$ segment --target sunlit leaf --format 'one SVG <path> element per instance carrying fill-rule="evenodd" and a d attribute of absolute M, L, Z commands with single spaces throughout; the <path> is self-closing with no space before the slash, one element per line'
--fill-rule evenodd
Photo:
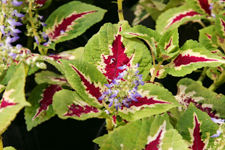
<path fill-rule="evenodd" d="M 25 93 L 24 91 L 26 72 L 27 74 L 27 69 L 25 65 L 22 63 L 21 62 L 12 75 L 10 79 L 10 81 L 6 87 L 5 91 L 3 94 L 2 100 L 0 102 L 0 134 L 10 125 L 11 121 L 15 118 L 17 114 L 23 107 L 31 105 L 26 101 L 25 97 Z"/>

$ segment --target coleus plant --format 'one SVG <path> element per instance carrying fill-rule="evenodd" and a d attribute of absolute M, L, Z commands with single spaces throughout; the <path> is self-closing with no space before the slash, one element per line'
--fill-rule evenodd
<path fill-rule="evenodd" d="M 224 68 L 225 60 L 225 23 L 224 10 L 225 2 L 217 0 L 190 0 L 177 2 L 176 0 L 164 1 L 157 0 L 145 1 L 139 3 L 149 3 L 146 14 L 156 12 L 153 17 L 156 21 L 156 31 L 141 25 L 131 26 L 124 19 L 122 11 L 122 0 L 117 0 L 119 20 L 117 24 L 107 23 L 102 26 L 98 32 L 90 38 L 85 46 L 55 54 L 48 54 L 49 49 L 57 50 L 56 44 L 78 37 L 94 24 L 100 21 L 106 11 L 95 6 L 76 1 L 65 4 L 57 9 L 43 23 L 35 10 L 48 8 L 52 0 L 40 1 L 33 1 L 1 0 L 2 12 L 10 8 L 15 8 L 13 19 L 8 13 L 4 15 L 9 17 L 2 20 L 0 28 L 1 32 L 1 58 L 0 91 L 4 92 L 0 104 L 0 135 L 5 131 L 21 109 L 25 108 L 25 118 L 28 131 L 56 115 L 62 119 L 86 120 L 90 118 L 106 119 L 106 128 L 109 133 L 92 141 L 97 143 L 101 149 L 125 149 L 166 150 L 177 149 L 206 150 L 223 149 L 224 145 L 225 127 L 224 123 L 225 113 L 225 95 L 213 92 L 225 82 Z M 199 41 L 187 40 L 183 46 L 179 45 L 178 27 L 189 21 L 199 22 L 204 28 L 200 30 Z M 18 15 L 27 25 L 27 35 L 36 41 L 32 44 L 41 54 L 33 53 L 31 48 L 11 44 L 19 38 L 16 34 L 16 26 L 21 25 L 18 21 Z M 183 77 L 195 71 L 201 71 L 201 75 L 197 81 L 187 78 L 182 78 L 177 84 L 177 95 L 173 94 L 160 83 L 155 81 L 166 80 L 168 75 L 176 77 Z M 26 101 L 24 88 L 27 76 L 35 74 L 36 87 L 30 93 Z M 45 63 L 53 65 L 61 74 L 49 70 L 35 71 L 46 68 Z M 203 86 L 203 80 L 207 77 L 213 81 L 212 85 L 207 88 Z M 43 27 L 43 31 L 36 30 L 41 24 Z M 4 148 L 0 141 L 0 150 Z M 15 149 L 10 146 L 3 149 Z M 206 26 L 202 21 L 211 25 Z M 18 9 L 22 5 L 27 7 Z"/>

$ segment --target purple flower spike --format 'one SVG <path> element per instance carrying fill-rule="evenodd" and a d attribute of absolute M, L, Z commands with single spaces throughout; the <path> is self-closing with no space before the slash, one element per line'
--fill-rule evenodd
<path fill-rule="evenodd" d="M 16 22 L 15 19 L 9 19 L 7 20 L 8 22 L 12 27 L 17 26 L 21 26 L 23 24 L 20 22 Z"/>
<path fill-rule="evenodd" d="M 17 43 L 16 48 L 20 50 L 22 47 L 22 45 L 21 44 L 18 44 Z"/>
<path fill-rule="evenodd" d="M 119 79 L 123 78 L 126 72 L 125 71 L 121 73 L 118 74 L 120 75 L 116 78 Z"/>
<path fill-rule="evenodd" d="M 218 129 L 217 131 L 218 132 L 210 137 L 212 138 L 219 137 L 221 133 Z"/>
<path fill-rule="evenodd" d="M 0 26 L 0 29 L 3 35 L 5 35 L 5 31 L 4 30 L 5 26 L 1 25 L 3 26 Z"/>
<path fill-rule="evenodd" d="M 120 81 L 119 83 L 119 80 L 115 79 L 111 82 L 115 85 L 119 85 Z"/>
<path fill-rule="evenodd" d="M 14 6 L 20 6 L 23 2 L 22 1 L 18 2 L 17 0 L 13 0 L 12 3 Z"/>
<path fill-rule="evenodd" d="M 17 55 L 17 54 L 11 52 L 10 54 L 9 52 L 9 56 L 13 58 L 11 59 L 15 59 Z"/>
<path fill-rule="evenodd" d="M 220 119 L 212 118 L 210 119 L 215 123 L 220 124 L 224 123 L 225 120 L 224 119 Z"/>
<path fill-rule="evenodd" d="M 118 69 L 123 70 L 127 68 L 127 66 L 125 65 L 118 67 Z"/>
<path fill-rule="evenodd" d="M 47 24 L 43 22 L 41 22 L 42 27 L 43 26 L 47 26 Z"/>
<path fill-rule="evenodd" d="M 17 10 L 14 10 L 13 13 L 13 17 L 15 14 L 16 17 L 21 18 L 25 16 L 26 15 L 21 14 L 20 12 L 19 14 Z"/>
<path fill-rule="evenodd" d="M 38 46 L 39 44 L 38 37 L 36 35 L 34 38 L 37 44 Z"/>
<path fill-rule="evenodd" d="M 10 28 L 12 32 L 17 34 L 20 33 L 22 32 L 18 29 L 16 29 L 12 27 L 10 27 Z"/>
<path fill-rule="evenodd" d="M 2 3 L 6 4 L 6 0 L 2 0 Z"/>
<path fill-rule="evenodd" d="M 118 90 L 114 90 L 113 93 L 109 98 L 113 98 L 116 97 L 119 92 Z"/>
<path fill-rule="evenodd" d="M 18 37 L 15 37 L 11 38 L 12 43 L 13 42 L 17 41 L 20 37 L 16 36 Z"/>

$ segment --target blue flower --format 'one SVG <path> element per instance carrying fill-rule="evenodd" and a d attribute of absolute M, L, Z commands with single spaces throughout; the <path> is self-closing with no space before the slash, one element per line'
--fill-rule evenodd
<path fill-rule="evenodd" d="M 211 136 L 211 138 L 218 137 L 219 137 L 221 133 L 218 129 L 217 132 L 217 133 Z"/>
<path fill-rule="evenodd" d="M 14 6 L 20 6 L 23 2 L 22 1 L 18 2 L 17 0 L 13 0 L 12 3 Z"/>
<path fill-rule="evenodd" d="M 225 120 L 224 119 L 220 119 L 212 118 L 210 119 L 215 123 L 220 124 L 224 123 Z"/>
<path fill-rule="evenodd" d="M 34 38 L 37 44 L 38 46 L 39 44 L 38 37 L 36 35 Z"/>

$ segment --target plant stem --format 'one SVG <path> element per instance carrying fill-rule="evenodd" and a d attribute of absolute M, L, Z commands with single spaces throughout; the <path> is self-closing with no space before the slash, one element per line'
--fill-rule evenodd
<path fill-rule="evenodd" d="M 225 71 L 223 71 L 219 77 L 216 81 L 216 82 L 213 83 L 208 89 L 212 91 L 215 91 L 219 86 L 225 82 Z"/>
<path fill-rule="evenodd" d="M 0 136 L 0 150 L 3 150 L 3 146 L 1 134 Z"/>
<path fill-rule="evenodd" d="M 206 27 L 204 23 L 200 20 L 198 22 L 204 29 Z"/>
<path fill-rule="evenodd" d="M 0 25 L 2 26 L 4 22 L 4 16 L 3 14 L 1 17 Z M 2 11 L 4 15 L 5 8 L 5 5 L 6 4 L 2 3 Z M 2 39 L 2 32 L 0 32 L 0 43 Z"/>
<path fill-rule="evenodd" d="M 109 132 L 113 130 L 113 126 L 112 119 L 106 119 L 106 128 L 108 132 Z"/>
<path fill-rule="evenodd" d="M 119 19 L 120 21 L 124 20 L 123 12 L 122 3 L 123 0 L 117 0 L 118 9 L 118 13 Z"/>
<path fill-rule="evenodd" d="M 160 62 L 159 62 L 157 66 L 156 66 L 154 71 L 153 76 L 152 76 L 150 81 L 153 82 L 154 82 L 155 76 L 156 78 L 157 73 L 160 69 L 160 65 L 164 62 L 162 61 Z"/>
<path fill-rule="evenodd" d="M 201 81 L 201 82 L 205 79 L 206 75 L 206 70 L 207 72 L 208 67 L 204 67 L 204 68 L 200 76 L 197 81 Z"/>

